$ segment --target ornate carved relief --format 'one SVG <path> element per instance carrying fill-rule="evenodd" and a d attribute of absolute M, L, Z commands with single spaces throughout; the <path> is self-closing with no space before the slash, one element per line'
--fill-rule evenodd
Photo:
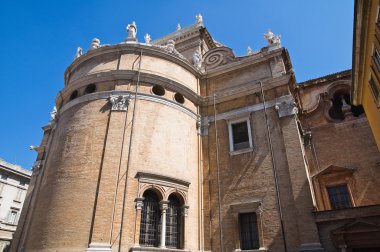
<path fill-rule="evenodd" d="M 131 98 L 130 95 L 111 95 L 108 99 L 109 101 L 112 105 L 111 111 L 127 111 L 128 109 L 129 102 Z"/>
<path fill-rule="evenodd" d="M 231 49 L 226 47 L 217 47 L 207 52 L 204 56 L 204 62 L 207 69 L 211 69 L 221 65 L 224 65 L 230 62 L 234 62 L 237 59 L 235 55 Z"/>

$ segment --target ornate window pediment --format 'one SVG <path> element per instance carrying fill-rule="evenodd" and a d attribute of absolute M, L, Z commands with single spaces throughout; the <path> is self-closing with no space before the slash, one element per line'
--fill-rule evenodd
<path fill-rule="evenodd" d="M 329 165 L 324 169 L 316 174 L 312 176 L 313 182 L 316 189 L 315 193 L 318 200 L 318 210 L 328 210 L 346 208 L 355 207 L 355 185 L 353 175 L 356 169 L 352 168 L 342 167 L 333 165 Z"/>

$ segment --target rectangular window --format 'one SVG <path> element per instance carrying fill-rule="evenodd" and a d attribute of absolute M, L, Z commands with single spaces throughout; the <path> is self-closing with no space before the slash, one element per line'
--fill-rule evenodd
<path fill-rule="evenodd" d="M 247 149 L 252 148 L 251 132 L 249 123 L 249 119 L 244 119 L 242 120 L 229 122 L 229 127 L 230 147 L 230 151 L 232 152 Z"/>
<path fill-rule="evenodd" d="M 331 206 L 332 209 L 342 209 L 349 208 L 352 206 L 349 193 L 348 190 L 346 183 L 345 185 L 342 185 L 330 187 L 327 188 L 328 193 Z"/>
<path fill-rule="evenodd" d="M 379 93 L 379 88 L 372 76 L 371 75 L 369 83 L 373 94 L 376 101 L 376 105 L 379 106 L 379 101 L 380 101 L 379 97 L 380 91 Z"/>
<path fill-rule="evenodd" d="M 377 49 L 375 48 L 374 47 L 373 57 L 377 70 L 380 71 L 380 55 Z"/>
<path fill-rule="evenodd" d="M 11 224 L 16 224 L 17 219 L 17 215 L 18 213 L 19 212 L 15 211 L 12 210 L 9 214 L 8 219 L 8 223 Z"/>
<path fill-rule="evenodd" d="M 258 249 L 260 248 L 259 241 L 258 228 L 257 221 L 257 217 L 256 213 L 252 212 L 254 213 L 243 213 L 239 214 L 240 232 L 240 242 L 241 250 L 245 250 Z"/>
<path fill-rule="evenodd" d="M 23 190 L 19 188 L 17 188 L 17 192 L 16 196 L 15 201 L 21 202 L 21 201 Z"/>

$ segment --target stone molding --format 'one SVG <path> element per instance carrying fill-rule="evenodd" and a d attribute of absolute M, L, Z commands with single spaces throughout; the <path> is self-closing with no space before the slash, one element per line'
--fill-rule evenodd
<path fill-rule="evenodd" d="M 89 246 L 89 248 L 87 248 L 86 252 L 110 252 L 112 251 L 111 244 L 107 243 L 90 243 Z"/>
<path fill-rule="evenodd" d="M 201 76 L 201 72 L 192 65 L 188 60 L 180 58 L 174 54 L 167 53 L 159 48 L 156 48 L 152 46 L 141 43 L 121 43 L 123 44 L 109 45 L 105 45 L 94 50 L 89 51 L 84 54 L 80 57 L 74 60 L 74 61 L 66 70 L 64 75 L 65 77 L 65 87 L 70 83 L 70 76 L 73 71 L 81 64 L 93 58 L 101 55 L 110 54 L 114 53 L 118 55 L 127 54 L 139 54 L 143 51 L 143 56 L 146 55 L 153 56 L 159 58 L 164 59 L 177 64 L 189 71 L 196 76 L 199 77 Z"/>
<path fill-rule="evenodd" d="M 331 221 L 350 219 L 367 217 L 380 216 L 380 203 L 379 205 L 365 206 L 349 208 L 345 209 L 333 210 L 322 211 L 314 212 L 314 217 L 316 222 L 333 222 Z"/>
<path fill-rule="evenodd" d="M 147 247 L 135 245 L 129 250 L 132 252 L 138 251 L 139 252 L 190 252 L 190 250 L 186 249 L 175 249 L 167 248 L 151 247 Z"/>
<path fill-rule="evenodd" d="M 60 114 L 63 114 L 67 110 L 76 105 L 86 102 L 97 100 L 107 100 L 112 95 L 131 95 L 131 99 L 134 99 L 134 95 L 129 91 L 117 91 L 107 91 L 94 93 L 85 95 L 77 98 L 64 105 L 60 110 Z M 164 98 L 158 96 L 147 94 L 137 93 L 137 99 L 150 101 L 155 102 L 171 107 L 180 111 L 186 114 L 195 120 L 197 120 L 198 116 L 197 114 L 184 106 L 173 101 L 168 100 Z"/>
<path fill-rule="evenodd" d="M 256 212 L 259 210 L 260 210 L 261 205 L 261 201 L 260 200 L 256 200 L 254 201 L 246 202 L 231 204 L 230 207 L 233 213 L 243 213 Z"/>
<path fill-rule="evenodd" d="M 239 118 L 243 115 L 249 113 L 265 109 L 263 103 L 259 103 L 254 105 L 241 108 L 222 113 L 220 113 L 216 115 L 216 119 L 217 121 L 222 120 L 231 120 L 235 118 Z M 294 101 L 291 95 L 286 95 L 281 97 L 280 97 L 273 100 L 266 101 L 266 106 L 267 108 L 274 107 L 277 103 Z M 214 122 L 214 116 L 205 116 L 207 117 L 202 117 L 202 120 L 210 122 Z"/>
<path fill-rule="evenodd" d="M 132 82 L 132 81 L 136 82 L 136 71 L 130 70 L 112 70 L 107 72 L 93 73 L 89 75 L 86 75 L 74 80 L 67 86 L 61 91 L 66 100 L 73 91 L 93 83 L 112 82 L 125 81 Z M 180 93 L 184 95 L 188 99 L 194 103 L 200 103 L 202 99 L 197 93 L 186 85 L 186 83 L 181 83 L 169 78 L 158 75 L 153 74 L 144 72 L 140 72 L 140 83 L 144 83 L 154 85 L 160 85 L 164 87 Z"/>
<path fill-rule="evenodd" d="M 165 203 L 173 192 L 182 197 L 184 207 L 188 205 L 188 190 L 190 183 L 186 181 L 171 177 L 161 175 L 152 173 L 141 172 L 137 172 L 136 177 L 139 181 L 138 198 L 142 199 L 145 191 L 149 189 L 153 189 L 159 192 L 161 197 L 161 202 Z"/>

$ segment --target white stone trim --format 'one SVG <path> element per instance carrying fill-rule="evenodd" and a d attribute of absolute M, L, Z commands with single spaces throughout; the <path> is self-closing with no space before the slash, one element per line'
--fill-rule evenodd
<path fill-rule="evenodd" d="M 245 150 L 252 151 L 253 149 L 252 133 L 251 126 L 250 116 L 246 116 L 241 118 L 233 120 L 229 120 L 227 121 L 228 125 L 229 137 L 229 141 L 230 153 L 231 155 L 238 154 L 242 153 L 242 151 L 247 151 Z M 233 141 L 232 125 L 237 123 L 241 123 L 242 122 L 246 122 L 247 126 L 248 133 L 249 139 L 249 148 L 247 148 L 240 150 L 234 150 Z"/>
<path fill-rule="evenodd" d="M 249 114 L 252 112 L 259 111 L 264 109 L 264 105 L 263 103 L 259 103 L 254 105 L 241 108 L 222 113 L 217 114 L 216 118 L 217 122 L 219 120 L 233 120 L 233 119 L 242 117 L 244 115 Z M 286 102 L 292 102 L 293 100 L 292 96 L 290 95 L 286 95 L 272 100 L 266 101 L 266 108 L 270 108 L 275 106 L 277 103 Z M 211 116 L 207 117 L 203 117 L 202 120 L 210 122 L 214 122 L 214 116 Z"/>
<path fill-rule="evenodd" d="M 62 107 L 59 111 L 60 116 L 67 110 L 74 106 L 85 102 L 97 100 L 102 100 L 102 99 L 106 101 L 111 95 L 130 95 L 132 100 L 135 98 L 134 93 L 129 91 L 119 91 L 113 90 L 115 91 L 108 91 L 93 93 L 81 96 L 69 102 Z M 197 120 L 198 116 L 197 114 L 184 106 L 175 101 L 171 101 L 159 96 L 147 94 L 139 93 L 137 95 L 137 99 L 150 101 L 162 104 L 176 109 L 188 115 L 195 120 Z"/>
<path fill-rule="evenodd" d="M 86 252 L 111 252 L 112 250 L 111 245 L 108 243 L 91 243 L 89 246 L 89 248 L 87 248 Z"/>

